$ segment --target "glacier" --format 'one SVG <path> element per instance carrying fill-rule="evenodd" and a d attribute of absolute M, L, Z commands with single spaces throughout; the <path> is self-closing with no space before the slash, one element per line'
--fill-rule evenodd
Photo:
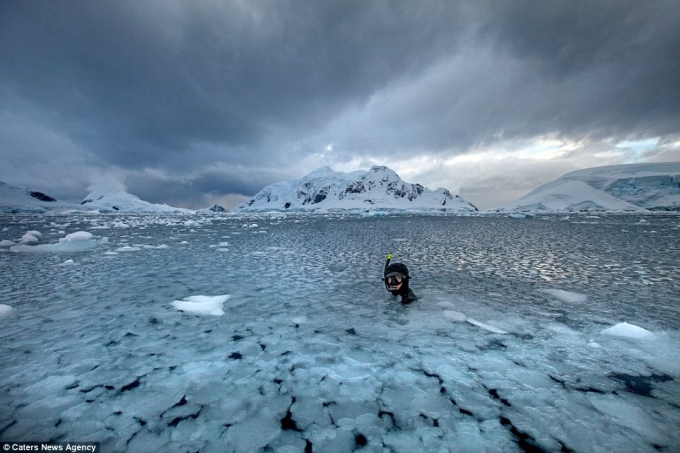
<path fill-rule="evenodd" d="M 671 214 L 583 215 L 544 215 L 523 222 L 501 216 L 427 216 L 410 214 L 363 217 L 358 214 L 233 214 L 2 215 L 0 234 L 0 441 L 93 441 L 105 452 L 187 451 L 216 452 L 517 452 L 678 451 L 680 447 L 680 282 L 680 217 Z M 409 266 L 419 300 L 404 307 L 386 292 L 381 280 L 386 253 Z M 88 242 L 90 248 L 60 248 L 62 243 Z"/>
<path fill-rule="evenodd" d="M 537 187 L 522 198 L 502 207 L 486 210 L 490 212 L 504 212 L 508 213 L 527 212 L 539 213 L 544 212 L 631 212 L 658 211 L 680 211 L 680 162 L 665 162 L 661 163 L 631 164 L 588 168 L 567 173 L 556 180 Z"/>

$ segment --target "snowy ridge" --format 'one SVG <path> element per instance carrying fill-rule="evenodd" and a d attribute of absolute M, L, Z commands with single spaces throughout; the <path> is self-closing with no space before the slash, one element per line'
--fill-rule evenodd
<path fill-rule="evenodd" d="M 625 211 L 634 212 L 657 211 L 680 211 L 680 162 L 650 164 L 635 164 L 589 168 L 568 173 L 552 182 L 542 185 L 520 199 L 503 207 L 489 210 L 497 212 L 566 212 L 589 211 Z"/>
<path fill-rule="evenodd" d="M 373 166 L 370 170 L 348 173 L 336 172 L 328 167 L 321 167 L 298 180 L 279 182 L 264 188 L 250 200 L 239 205 L 235 210 L 240 211 L 286 210 L 297 211 L 324 211 L 338 209 L 384 209 L 405 210 L 409 209 L 424 210 L 450 210 L 462 212 L 473 212 L 477 210 L 472 204 L 442 188 L 433 191 L 419 184 L 406 183 L 392 170 L 384 166 Z"/>
<path fill-rule="evenodd" d="M 145 201 L 136 196 L 129 193 L 122 189 L 102 186 L 91 186 L 91 193 L 79 204 L 70 203 L 58 200 L 44 193 L 14 186 L 0 182 L 0 212 L 9 213 L 84 212 L 93 212 L 150 213 L 188 213 L 193 211 L 187 209 L 171 207 L 165 204 L 153 204 Z"/>
<path fill-rule="evenodd" d="M 80 206 L 58 200 L 48 195 L 38 191 L 33 191 L 26 188 L 21 188 L 0 182 L 0 212 L 9 213 L 41 213 L 58 210 L 61 211 L 73 211 L 84 210 Z"/>
<path fill-rule="evenodd" d="M 99 187 L 91 187 L 92 191 L 80 204 L 91 209 L 103 212 L 125 212 L 129 213 L 150 212 L 182 212 L 187 213 L 193 211 L 186 209 L 172 207 L 166 204 L 153 204 L 143 200 L 121 189 L 115 189 Z"/>

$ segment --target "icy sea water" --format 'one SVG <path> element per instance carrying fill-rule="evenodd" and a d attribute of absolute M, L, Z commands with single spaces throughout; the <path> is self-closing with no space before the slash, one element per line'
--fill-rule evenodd
<path fill-rule="evenodd" d="M 2 441 L 99 441 L 104 452 L 353 452 L 680 452 L 680 216 L 551 216 L 524 220 L 500 217 L 214 216 L 119 216 L 5 216 L 0 219 L 0 240 L 18 241 L 28 230 L 42 233 L 38 244 L 55 244 L 68 233 L 92 232 L 91 250 L 26 252 L 24 248 L 0 247 L 0 434 Z M 386 293 L 380 279 L 387 252 L 410 267 L 419 301 L 405 307 Z M 193 304 L 207 309 L 201 314 L 179 309 Z"/>

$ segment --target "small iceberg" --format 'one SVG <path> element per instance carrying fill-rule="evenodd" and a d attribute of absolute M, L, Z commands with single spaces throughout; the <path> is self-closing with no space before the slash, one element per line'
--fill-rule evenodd
<path fill-rule="evenodd" d="M 185 312 L 204 315 L 222 316 L 224 312 L 222 308 L 224 303 L 229 299 L 229 295 L 208 296 L 200 295 L 190 296 L 184 299 L 173 301 L 172 304 L 176 309 Z"/>
<path fill-rule="evenodd" d="M 0 304 L 0 318 L 7 316 L 13 311 L 13 308 L 11 306 L 4 304 Z"/>
<path fill-rule="evenodd" d="M 75 252 L 92 250 L 98 246 L 98 241 L 94 240 L 91 233 L 83 231 L 79 231 L 67 235 L 63 238 L 59 239 L 59 243 L 50 244 L 28 245 L 24 240 L 18 245 L 9 247 L 11 252 Z M 36 232 L 27 232 L 24 238 L 31 233 Z M 100 242 L 106 242 L 105 238 Z M 33 234 L 29 236 L 36 238 Z"/>
<path fill-rule="evenodd" d="M 572 292 L 556 289 L 542 289 L 541 292 L 549 294 L 563 301 L 571 303 L 581 303 L 586 301 L 588 296 L 583 294 Z"/>
<path fill-rule="evenodd" d="M 601 332 L 604 333 L 602 334 L 620 337 L 630 338 L 637 339 L 647 338 L 654 335 L 653 333 L 645 329 L 635 325 L 625 322 L 619 323 Z"/>

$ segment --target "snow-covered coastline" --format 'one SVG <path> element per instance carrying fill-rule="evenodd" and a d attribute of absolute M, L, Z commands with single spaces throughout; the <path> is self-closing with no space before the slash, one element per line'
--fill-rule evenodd
<path fill-rule="evenodd" d="M 163 204 L 155 204 L 142 200 L 138 197 L 121 189 L 92 186 L 90 192 L 80 204 L 66 202 L 57 199 L 45 193 L 15 186 L 0 182 L 0 213 L 25 214 L 31 214 L 52 213 L 56 214 L 83 213 L 192 213 L 192 210 L 174 207 Z"/>
<path fill-rule="evenodd" d="M 0 182 L 0 213 L 71 213 L 76 212 L 102 214 L 139 213 L 216 214 L 223 215 L 280 212 L 305 214 L 343 212 L 374 216 L 398 214 L 446 214 L 457 215 L 500 214 L 601 213 L 621 213 L 648 214 L 654 212 L 680 212 L 680 162 L 634 164 L 584 169 L 568 173 L 553 181 L 538 187 L 520 199 L 501 207 L 480 211 L 471 203 L 443 188 L 432 190 L 420 184 L 404 182 L 393 170 L 383 166 L 375 166 L 367 171 L 337 172 L 327 167 L 322 167 L 297 180 L 281 181 L 264 188 L 250 199 L 230 211 L 216 205 L 206 209 L 193 210 L 147 202 L 119 187 L 93 186 L 80 204 L 64 202 L 42 192 L 10 185 Z"/>
<path fill-rule="evenodd" d="M 490 209 L 485 212 L 514 213 L 587 212 L 628 212 L 641 213 L 657 211 L 668 212 L 680 212 L 680 162 L 666 162 L 668 163 L 635 164 L 589 168 L 568 173 L 553 181 L 538 187 L 520 199 L 502 207 Z"/>

